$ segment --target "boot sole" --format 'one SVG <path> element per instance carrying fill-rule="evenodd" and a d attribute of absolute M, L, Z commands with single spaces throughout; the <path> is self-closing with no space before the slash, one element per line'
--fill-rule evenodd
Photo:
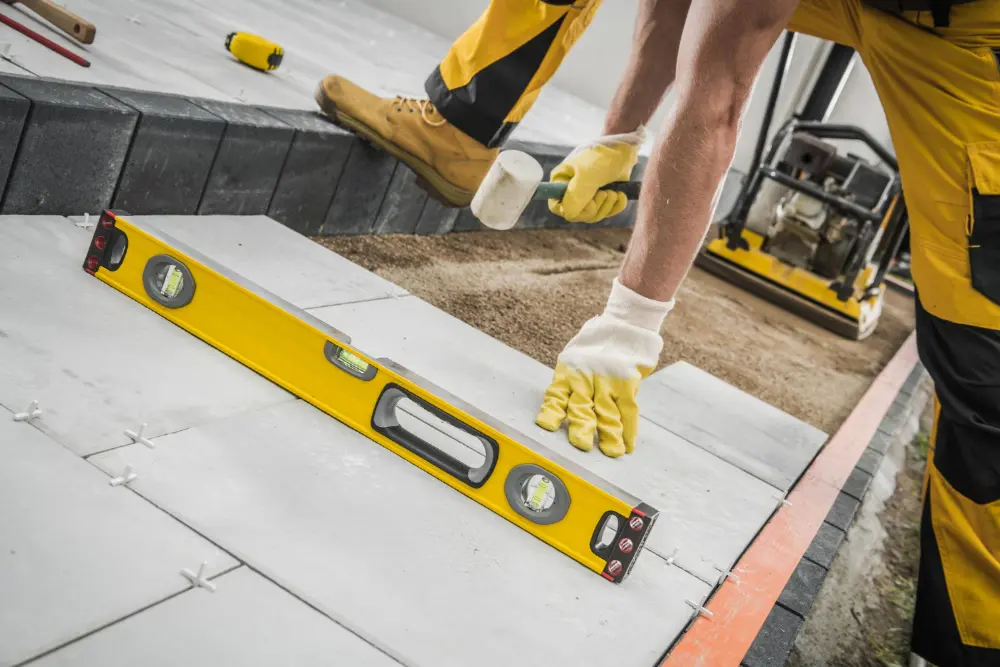
<path fill-rule="evenodd" d="M 475 193 L 456 186 L 446 180 L 429 164 L 384 138 L 373 129 L 357 119 L 339 110 L 333 101 L 326 96 L 323 88 L 320 84 L 316 89 L 315 100 L 323 113 L 337 125 L 349 130 L 393 156 L 417 174 L 416 183 L 432 197 L 448 207 L 464 208 L 470 204 Z"/>

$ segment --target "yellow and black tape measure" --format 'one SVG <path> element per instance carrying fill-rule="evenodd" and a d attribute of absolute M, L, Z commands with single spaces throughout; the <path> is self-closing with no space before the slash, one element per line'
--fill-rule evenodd
<path fill-rule="evenodd" d="M 658 511 L 617 487 L 510 428 L 388 359 L 372 359 L 351 346 L 349 337 L 146 224 L 128 220 L 114 212 L 104 212 L 97 227 L 83 268 L 89 273 L 328 414 L 616 584 L 628 576 L 657 518 Z"/>
<path fill-rule="evenodd" d="M 242 32 L 233 32 L 228 35 L 226 41 L 226 49 L 239 60 L 249 66 L 260 70 L 267 71 L 276 69 L 282 62 L 284 51 L 280 45 L 258 35 Z"/>

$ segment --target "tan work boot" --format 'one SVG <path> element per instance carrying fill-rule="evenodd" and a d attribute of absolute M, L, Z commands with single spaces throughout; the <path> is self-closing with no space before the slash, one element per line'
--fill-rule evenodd
<path fill-rule="evenodd" d="M 321 81 L 316 92 L 316 100 L 323 112 L 335 122 L 388 152 L 412 169 L 418 176 L 418 184 L 443 203 L 456 207 L 468 206 L 487 171 L 498 154 L 499 149 L 489 149 L 453 126 L 441 115 L 430 101 L 400 97 L 393 99 L 381 98 L 338 76 L 328 76 Z"/>

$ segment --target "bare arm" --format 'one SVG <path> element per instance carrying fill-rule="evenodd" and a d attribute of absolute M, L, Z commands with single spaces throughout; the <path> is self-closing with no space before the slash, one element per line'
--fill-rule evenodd
<path fill-rule="evenodd" d="M 665 92 L 674 79 L 679 45 L 691 0 L 641 0 L 636 22 L 629 61 L 621 83 L 611 101 L 605 124 L 604 133 L 609 135 L 633 132 L 639 126 L 647 123 L 659 105 Z"/>
<path fill-rule="evenodd" d="M 799 0 L 692 0 L 677 56 L 676 105 L 666 123 L 646 169 L 637 222 L 620 275 L 621 283 L 642 295 L 660 301 L 670 301 L 686 275 L 705 236 L 716 201 L 717 189 L 732 161 L 744 106 L 759 68 L 797 6 Z"/>

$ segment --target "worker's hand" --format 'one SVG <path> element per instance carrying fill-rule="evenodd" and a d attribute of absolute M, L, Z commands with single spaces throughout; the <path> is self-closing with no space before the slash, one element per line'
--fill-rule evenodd
<path fill-rule="evenodd" d="M 594 223 L 623 211 L 627 203 L 627 197 L 622 193 L 598 190 L 612 182 L 629 180 L 633 169 L 638 160 L 638 152 L 645 136 L 645 129 L 641 127 L 633 133 L 606 136 L 577 148 L 561 163 L 551 171 L 550 180 L 556 182 L 568 182 L 567 190 L 562 200 L 550 199 L 548 203 L 550 211 L 570 222 Z"/>
<path fill-rule="evenodd" d="M 603 314 L 588 320 L 559 356 L 553 380 L 546 391 L 536 423 L 545 430 L 556 431 L 567 418 L 570 443 L 584 451 L 592 450 L 596 432 L 601 450 L 606 456 L 615 457 L 634 451 L 639 417 L 636 399 L 640 381 L 656 367 L 662 345 L 659 329 L 675 301 L 661 302 L 646 298 L 623 285 L 616 279 Z"/>

